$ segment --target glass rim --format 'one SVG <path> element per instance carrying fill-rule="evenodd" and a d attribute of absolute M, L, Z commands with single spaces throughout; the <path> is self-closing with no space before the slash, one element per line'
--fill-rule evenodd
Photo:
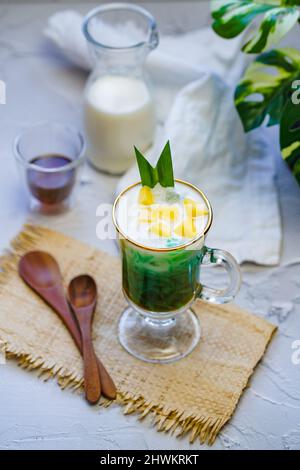
<path fill-rule="evenodd" d="M 150 38 L 152 33 L 157 29 L 157 24 L 155 19 L 151 13 L 146 9 L 138 5 L 133 4 L 129 3 L 108 3 L 94 8 L 84 17 L 82 25 L 82 30 L 85 37 L 91 44 L 101 47 L 108 50 L 123 51 L 130 50 L 141 47 L 147 44 Z M 146 40 L 138 42 L 129 46 L 111 46 L 102 42 L 97 41 L 89 31 L 89 26 L 90 20 L 98 14 L 118 10 L 128 10 L 133 12 L 138 13 L 142 16 L 147 19 L 150 31 L 150 35 L 147 37 L 148 41 Z"/>
<path fill-rule="evenodd" d="M 78 166 L 84 161 L 85 157 L 85 148 L 86 150 L 85 140 L 82 133 L 74 126 L 69 124 L 65 124 L 61 122 L 53 121 L 44 121 L 29 126 L 24 129 L 18 133 L 14 139 L 13 144 L 13 150 L 15 157 L 25 168 L 35 170 L 41 173 L 53 173 L 64 172 L 72 169 Z M 22 137 L 26 134 L 39 128 L 48 125 L 53 125 L 58 127 L 70 130 L 79 138 L 80 148 L 78 152 L 78 156 L 71 161 L 67 164 L 61 167 L 51 168 L 45 168 L 30 162 L 25 158 L 20 149 L 20 144 Z"/>
<path fill-rule="evenodd" d="M 112 212 L 112 217 L 114 225 L 117 231 L 123 238 L 131 243 L 136 246 L 143 249 L 156 252 L 169 252 L 178 250 L 186 248 L 199 240 L 206 235 L 210 228 L 212 224 L 213 217 L 213 213 L 211 205 L 208 199 L 202 190 L 193 184 L 181 179 L 175 178 L 174 181 L 188 186 L 195 190 L 200 194 L 207 206 L 209 212 L 208 217 L 207 223 L 202 233 L 187 242 L 173 247 L 151 247 L 147 245 L 141 244 L 127 236 L 120 228 L 117 222 L 116 211 L 117 205 L 121 197 L 128 191 L 134 187 L 141 184 L 141 181 L 136 182 L 128 186 L 120 192 L 114 202 Z"/>

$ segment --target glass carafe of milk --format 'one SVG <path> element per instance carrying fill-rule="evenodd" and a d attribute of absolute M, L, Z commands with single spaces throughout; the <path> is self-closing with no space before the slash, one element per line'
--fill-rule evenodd
<path fill-rule="evenodd" d="M 136 5 L 123 3 L 103 5 L 91 11 L 84 19 L 83 29 L 92 56 L 94 67 L 85 87 L 84 96 L 84 117 L 87 142 L 87 156 L 93 166 L 100 170 L 114 174 L 121 174 L 134 162 L 134 145 L 143 152 L 152 144 L 155 130 L 155 120 L 154 105 L 148 80 L 144 70 L 144 64 L 148 53 L 158 45 L 158 34 L 155 20 L 147 10 Z"/>

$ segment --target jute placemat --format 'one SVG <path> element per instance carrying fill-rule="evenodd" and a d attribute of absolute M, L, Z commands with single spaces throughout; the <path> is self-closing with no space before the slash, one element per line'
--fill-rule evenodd
<path fill-rule="evenodd" d="M 275 328 L 272 324 L 233 305 L 215 306 L 199 301 L 194 304 L 194 310 L 199 316 L 202 328 L 202 339 L 192 354 L 178 362 L 167 365 L 150 364 L 139 361 L 127 354 L 118 343 L 117 334 L 118 318 L 125 305 L 121 290 L 121 276 L 120 263 L 118 259 L 59 233 L 38 226 L 26 226 L 12 243 L 12 251 L 1 259 L 0 288 L 0 341 L 5 343 L 7 356 L 17 358 L 22 366 L 30 370 L 38 369 L 45 379 L 56 376 L 61 386 L 81 389 L 83 381 L 82 360 L 63 324 L 53 311 L 20 280 L 17 273 L 17 261 L 24 252 L 34 249 L 42 249 L 54 255 L 59 262 L 66 286 L 72 277 L 81 273 L 90 273 L 98 281 L 99 299 L 93 325 L 93 332 L 96 352 L 103 359 L 118 387 L 118 402 L 124 406 L 125 413 L 137 412 L 141 418 L 151 415 L 158 430 L 182 435 L 189 434 L 191 442 L 198 438 L 203 442 L 212 443 L 223 425 L 229 420 L 246 385 L 257 363 L 261 358 Z"/>

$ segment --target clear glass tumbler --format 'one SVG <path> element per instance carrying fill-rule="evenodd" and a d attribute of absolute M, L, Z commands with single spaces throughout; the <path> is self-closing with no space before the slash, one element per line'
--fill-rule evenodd
<path fill-rule="evenodd" d="M 155 114 L 151 88 L 144 66 L 147 55 L 158 45 L 158 35 L 156 21 L 149 12 L 140 6 L 124 3 L 113 3 L 100 6 L 88 13 L 83 22 L 83 31 L 88 44 L 92 59 L 93 69 L 85 87 L 84 96 L 84 115 L 85 131 L 87 139 L 87 157 L 94 167 L 101 171 L 116 174 L 122 174 L 134 161 L 134 145 L 144 152 L 153 142 L 155 127 Z"/>
<path fill-rule="evenodd" d="M 212 223 L 212 211 L 210 203 L 204 194 L 195 186 L 180 180 L 175 180 L 180 183 L 191 187 L 200 193 L 207 206 L 209 213 L 204 231 L 193 239 L 183 245 L 167 248 L 153 248 L 136 242 L 123 233 L 118 223 L 118 205 L 121 198 L 139 183 L 129 186 L 116 199 L 113 210 L 113 219 L 117 232 L 121 251 L 123 292 L 129 304 L 128 308 L 122 314 L 119 325 L 119 339 L 124 348 L 137 358 L 150 362 L 165 363 L 175 361 L 189 354 L 198 343 L 201 333 L 199 320 L 190 307 L 197 298 L 216 303 L 225 303 L 233 300 L 239 289 L 241 280 L 240 269 L 234 258 L 228 253 L 219 249 L 208 248 L 205 244 L 205 237 Z M 227 272 L 229 279 L 229 286 L 223 289 L 216 289 L 202 285 L 200 278 L 201 266 L 215 264 L 223 266 Z"/>
<path fill-rule="evenodd" d="M 79 171 L 84 161 L 85 155 L 85 144 L 82 134 L 75 128 L 67 124 L 55 123 L 51 122 L 49 123 L 43 123 L 32 126 L 23 131 L 15 138 L 13 147 L 16 160 L 21 171 L 22 179 L 29 197 L 29 204 L 32 211 L 39 212 L 45 214 L 56 214 L 64 211 L 68 209 L 73 205 L 74 199 L 74 190 L 79 180 Z"/>

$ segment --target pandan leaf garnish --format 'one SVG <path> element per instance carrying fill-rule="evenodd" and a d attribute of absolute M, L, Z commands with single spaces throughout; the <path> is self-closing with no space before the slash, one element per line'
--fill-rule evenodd
<path fill-rule="evenodd" d="M 168 140 L 161 154 L 157 163 L 156 167 L 152 167 L 152 166 L 136 147 L 134 147 L 138 166 L 141 179 L 142 186 L 147 186 L 152 188 L 158 183 L 164 187 L 174 187 L 174 181 L 172 160 L 171 153 L 170 144 Z"/>

